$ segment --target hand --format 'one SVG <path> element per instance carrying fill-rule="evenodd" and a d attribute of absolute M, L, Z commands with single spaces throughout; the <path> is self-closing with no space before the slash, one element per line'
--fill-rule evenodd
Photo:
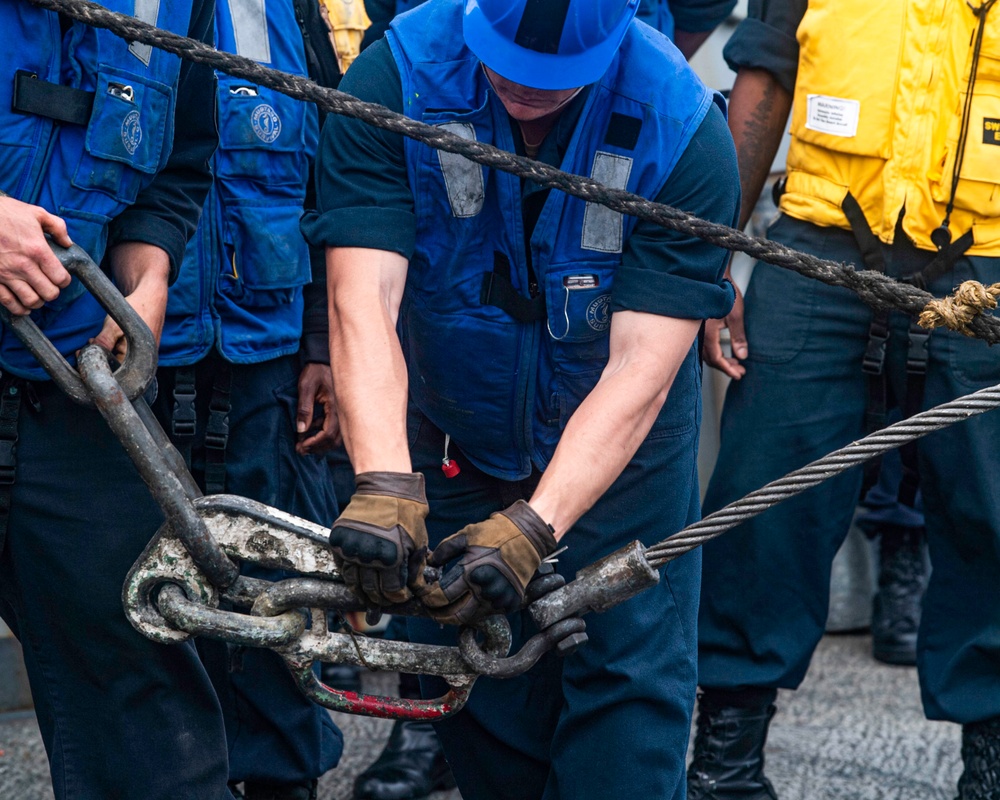
<path fill-rule="evenodd" d="M 491 515 L 490 520 L 470 525 L 442 541 L 428 558 L 428 565 L 442 566 L 458 556 L 459 562 L 446 572 L 439 583 L 428 588 L 420 597 L 434 619 L 443 623 L 461 625 L 492 614 L 514 612 L 521 606 L 527 586 L 544 558 L 555 551 L 557 545 L 551 527 L 525 501 L 520 500 L 502 512 Z"/>
<path fill-rule="evenodd" d="M 299 377 L 296 427 L 299 438 L 295 448 L 298 455 L 321 454 L 329 451 L 341 443 L 342 439 L 333 391 L 332 374 L 329 364 L 307 363 L 303 368 Z M 318 404 L 323 407 L 322 419 L 316 418 L 317 427 L 314 428 L 314 408 Z"/>
<path fill-rule="evenodd" d="M 428 544 L 425 521 L 429 509 L 426 500 L 423 475 L 418 473 L 366 472 L 355 476 L 356 491 L 347 507 L 333 525 L 329 541 L 338 567 L 347 586 L 361 599 L 376 606 L 390 605 L 404 602 L 424 588 L 423 570 Z"/>
<path fill-rule="evenodd" d="M 128 242 L 116 246 L 110 254 L 112 270 L 116 281 L 125 298 L 150 329 L 157 344 L 160 340 L 164 324 L 167 301 L 169 268 L 169 257 L 165 251 L 153 245 L 139 242 Z M 104 347 L 120 361 L 124 359 L 127 349 L 127 344 L 124 334 L 118 324 L 109 316 L 105 319 L 101 332 L 90 341 Z"/>
<path fill-rule="evenodd" d="M 56 243 L 64 247 L 72 246 L 64 220 L 39 207 L 27 204 L 3 195 L 0 199 L 0 304 L 13 314 L 22 316 L 57 298 L 61 289 L 69 285 L 72 278 L 51 250 L 44 234 L 49 234 Z"/>
<path fill-rule="evenodd" d="M 747 370 L 740 362 L 749 356 L 744 324 L 744 303 L 742 294 L 734 282 L 733 284 L 736 294 L 733 309 L 723 320 L 706 319 L 704 339 L 702 349 L 702 360 L 708 365 L 720 370 L 734 380 L 740 380 Z M 722 328 L 729 328 L 733 357 L 728 358 L 724 355 L 720 339 Z"/>

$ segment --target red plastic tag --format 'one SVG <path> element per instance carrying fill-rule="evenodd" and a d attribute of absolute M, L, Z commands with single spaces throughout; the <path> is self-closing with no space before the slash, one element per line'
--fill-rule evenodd
<path fill-rule="evenodd" d="M 453 478 L 460 473 L 460 468 L 456 461 L 450 459 L 443 462 L 441 468 L 447 478 Z"/>

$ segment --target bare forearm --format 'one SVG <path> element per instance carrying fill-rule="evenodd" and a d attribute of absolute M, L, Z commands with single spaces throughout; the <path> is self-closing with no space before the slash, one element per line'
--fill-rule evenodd
<path fill-rule="evenodd" d="M 713 31 L 693 32 L 684 31 L 679 29 L 674 31 L 674 43 L 687 60 L 690 60 L 700 47 L 710 36 Z"/>
<path fill-rule="evenodd" d="M 560 539 L 572 526 L 604 493 L 619 476 L 648 434 L 660 411 L 679 368 L 697 333 L 701 321 L 661 318 L 660 341 L 653 347 L 635 347 L 620 360 L 612 359 L 597 385 L 585 399 L 568 423 L 552 460 L 542 478 L 530 504 L 537 513 L 554 527 L 556 538 Z"/>
<path fill-rule="evenodd" d="M 730 97 L 729 110 L 729 124 L 736 145 L 742 194 L 739 225 L 742 229 L 749 220 L 767 178 L 782 137 L 792 102 L 792 95 L 782 87 L 771 73 L 758 69 L 740 69 Z"/>
<path fill-rule="evenodd" d="M 109 252 L 112 274 L 119 289 L 153 333 L 156 341 L 160 341 L 164 323 L 168 294 L 168 281 L 170 270 L 170 258 L 167 252 L 155 245 L 141 242 L 127 242 L 115 246 Z M 103 344 L 114 352 L 118 347 L 102 332 L 100 339 Z M 115 324 L 109 328 L 117 342 L 120 331 Z"/>
<path fill-rule="evenodd" d="M 378 278 L 382 265 L 391 271 L 401 269 L 404 281 L 406 262 L 399 256 L 381 251 L 342 248 L 329 250 L 327 255 L 330 320 L 330 352 L 336 402 L 345 445 L 356 473 L 375 471 L 408 472 L 412 471 L 406 435 L 407 372 L 395 327 L 401 283 L 397 291 Z"/>
<path fill-rule="evenodd" d="M 128 242 L 117 245 L 109 251 L 113 278 L 122 294 L 129 295 L 141 284 L 148 282 L 163 286 L 165 297 L 170 266 L 170 260 L 167 252 L 157 246 L 141 242 Z"/>

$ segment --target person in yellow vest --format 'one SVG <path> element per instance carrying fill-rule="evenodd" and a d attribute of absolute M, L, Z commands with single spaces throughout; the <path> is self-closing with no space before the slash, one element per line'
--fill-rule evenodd
<path fill-rule="evenodd" d="M 791 142 L 778 219 L 768 232 L 772 239 L 822 257 L 876 269 L 942 296 L 966 279 L 990 283 L 1000 280 L 1000 5 L 994 0 L 796 0 L 782 4 L 750 0 L 750 15 L 727 46 L 726 57 L 739 74 L 730 102 L 730 125 L 737 143 L 745 216 L 758 197 L 791 109 Z M 723 414 L 720 458 L 705 499 L 706 513 L 865 434 L 893 406 L 908 414 L 1000 382 L 1000 356 L 982 342 L 941 330 L 929 336 L 901 315 L 874 315 L 847 289 L 835 288 L 759 262 L 742 305 L 723 323 L 708 322 L 704 358 L 733 375 Z M 773 800 L 777 795 L 764 773 L 763 748 L 778 688 L 795 689 L 803 679 L 826 620 L 832 558 L 846 535 L 864 477 L 858 468 L 775 508 L 705 547 L 699 639 L 699 720 L 688 785 L 691 800 Z M 926 594 L 917 647 L 922 700 L 927 718 L 961 723 L 964 772 L 958 784 L 959 800 L 1000 799 L 1000 474 L 995 468 L 1000 416 L 994 413 L 931 435 L 901 455 L 908 471 L 900 496 L 905 503 L 919 473 L 933 568 Z M 732 331 L 734 358 L 723 357 L 718 335 L 724 323 Z"/>

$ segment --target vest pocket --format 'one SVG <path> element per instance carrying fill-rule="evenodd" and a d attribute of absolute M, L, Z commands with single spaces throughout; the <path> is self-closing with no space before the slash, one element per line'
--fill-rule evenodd
<path fill-rule="evenodd" d="M 977 218 L 1000 217 L 1000 81 L 987 81 L 977 80 L 971 100 L 967 140 L 955 197 L 955 206 L 974 213 Z M 954 165 L 959 152 L 958 142 L 961 127 L 960 114 L 956 114 L 949 131 L 943 168 L 939 180 L 932 182 L 932 196 L 938 203 L 947 204 L 950 198 Z M 963 92 L 960 99 L 960 110 L 966 101 L 967 93 Z"/>
<path fill-rule="evenodd" d="M 547 312 L 546 329 L 542 334 L 547 340 L 547 351 L 553 363 L 556 392 L 558 396 L 560 429 L 565 427 L 570 417 L 598 382 L 609 358 L 610 300 L 612 270 L 605 264 L 581 262 L 573 265 L 570 272 L 566 267 L 556 268 L 546 275 L 545 284 Z"/>
<path fill-rule="evenodd" d="M 502 313 L 495 309 L 467 312 L 436 313 L 416 292 L 404 299 L 402 338 L 410 373 L 410 395 L 416 406 L 439 428 L 450 435 L 458 446 L 481 457 L 498 453 L 503 459 L 518 446 L 514 421 L 524 400 L 520 394 L 524 381 L 521 372 L 521 324 L 509 319 L 491 318 Z"/>
<path fill-rule="evenodd" d="M 308 128 L 316 125 L 315 118 L 307 119 L 307 114 L 316 114 L 303 103 L 247 81 L 226 76 L 219 76 L 218 91 L 218 118 L 220 147 L 214 161 L 216 173 L 219 177 L 265 181 L 267 185 L 304 185 L 307 176 L 306 147 Z"/>
<path fill-rule="evenodd" d="M 588 264 L 584 262 L 573 266 L 573 272 L 561 269 L 545 276 L 548 335 L 559 353 L 568 360 L 595 359 L 607 360 L 610 319 L 611 270 L 604 264 Z"/>
<path fill-rule="evenodd" d="M 903 35 L 896 3 L 871 4 L 863 15 L 850 4 L 839 4 L 832 2 L 811 2 L 797 32 L 800 52 L 791 128 L 794 137 L 839 153 L 887 159 L 890 155 L 894 123 L 895 80 L 872 81 L 871 75 L 898 75 Z M 861 58 L 853 58 L 843 42 L 864 41 L 870 38 L 872 30 L 879 30 L 879 46 Z M 831 30 L 838 31 L 835 36 L 828 35 Z"/>
<path fill-rule="evenodd" d="M 166 164 L 171 151 L 173 134 L 173 90 L 166 85 L 110 67 L 105 67 L 98 74 L 93 108 L 84 141 L 84 148 L 72 182 L 77 189 L 104 191 L 120 202 L 132 204 L 144 183 Z"/>
<path fill-rule="evenodd" d="M 302 212 L 301 201 L 277 205 L 271 202 L 257 201 L 227 202 L 224 212 L 224 225 L 227 248 L 231 253 L 233 281 L 222 282 L 225 291 L 244 305 L 270 306 L 288 300 L 284 295 L 253 294 L 258 291 L 272 292 L 276 290 L 297 288 L 308 283 L 311 277 L 308 247 L 299 230 L 299 222 Z"/>

